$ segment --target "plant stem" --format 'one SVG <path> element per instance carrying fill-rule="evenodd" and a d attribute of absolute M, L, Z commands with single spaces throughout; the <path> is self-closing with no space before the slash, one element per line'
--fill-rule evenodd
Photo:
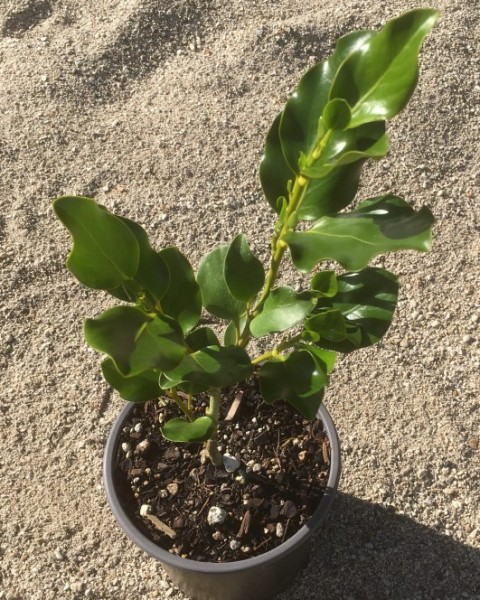
<path fill-rule="evenodd" d="M 251 321 L 262 309 L 270 293 L 277 278 L 280 265 L 287 247 L 282 238 L 288 231 L 296 226 L 297 222 L 296 212 L 302 201 L 310 179 L 302 175 L 298 175 L 296 179 L 289 197 L 289 203 L 279 231 L 275 233 L 272 239 L 272 251 L 270 267 L 266 276 L 265 284 L 261 295 L 255 307 L 248 314 L 246 324 L 242 333 L 238 340 L 237 345 L 244 348 L 248 343 L 251 337 L 249 326 Z M 279 222 L 277 219 L 276 230 Z"/>
<path fill-rule="evenodd" d="M 252 364 L 258 364 L 270 358 L 277 357 L 281 351 L 285 349 L 294 345 L 301 338 L 301 334 L 293 336 L 282 342 L 277 346 L 271 350 L 266 352 L 263 354 L 251 360 Z"/>
<path fill-rule="evenodd" d="M 206 452 L 211 461 L 214 466 L 220 466 L 223 462 L 223 458 L 218 449 L 218 423 L 220 411 L 220 391 L 216 388 L 210 390 L 209 399 L 209 406 L 206 411 L 206 415 L 211 417 L 215 423 L 215 428 L 214 433 L 206 443 Z"/>
<path fill-rule="evenodd" d="M 165 393 L 173 400 L 174 400 L 177 405 L 187 417 L 191 421 L 193 421 L 195 417 L 189 406 L 182 401 L 177 392 L 175 388 L 171 388 Z"/>

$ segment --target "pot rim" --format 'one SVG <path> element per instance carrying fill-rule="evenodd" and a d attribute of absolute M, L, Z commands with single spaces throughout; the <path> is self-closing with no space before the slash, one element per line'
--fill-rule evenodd
<path fill-rule="evenodd" d="M 340 460 L 340 443 L 334 423 L 325 405 L 322 403 L 317 413 L 317 418 L 321 419 L 330 442 L 331 455 L 330 473 L 324 493 L 318 506 L 308 521 L 292 536 L 280 545 L 260 555 L 236 561 L 223 563 L 204 562 L 181 558 L 163 549 L 148 538 L 144 533 L 139 530 L 121 504 L 114 481 L 112 466 L 115 462 L 116 453 L 119 442 L 119 435 L 129 414 L 137 404 L 128 401 L 115 421 L 107 440 L 103 462 L 103 483 L 109 505 L 119 525 L 130 539 L 143 550 L 161 562 L 173 568 L 196 572 L 225 574 L 244 571 L 254 566 L 258 566 L 269 563 L 288 553 L 293 552 L 295 548 L 309 538 L 326 517 L 336 493 L 340 476 L 341 467 Z"/>

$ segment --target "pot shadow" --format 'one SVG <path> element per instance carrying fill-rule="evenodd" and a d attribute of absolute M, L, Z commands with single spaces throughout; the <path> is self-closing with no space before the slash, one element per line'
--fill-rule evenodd
<path fill-rule="evenodd" d="M 347 494 L 339 494 L 335 500 L 328 519 L 313 541 L 310 563 L 299 576 L 294 585 L 275 600 L 300 600 L 327 598 L 331 600 L 480 600 L 480 550 L 463 544 L 386 507 L 361 500 Z"/>

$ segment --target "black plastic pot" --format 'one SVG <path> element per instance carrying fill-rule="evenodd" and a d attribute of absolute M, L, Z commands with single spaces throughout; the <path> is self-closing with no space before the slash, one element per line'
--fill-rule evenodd
<path fill-rule="evenodd" d="M 340 473 L 340 450 L 338 436 L 333 422 L 326 408 L 322 404 L 317 415 L 322 421 L 330 441 L 331 453 L 330 473 L 326 490 L 318 507 L 310 519 L 299 531 L 280 546 L 259 556 L 239 561 L 220 564 L 193 561 L 175 556 L 155 544 L 139 529 L 122 504 L 115 479 L 114 470 L 121 431 L 135 405 L 127 402 L 114 424 L 107 442 L 104 459 L 104 482 L 107 498 L 115 517 L 127 536 L 142 549 L 158 560 L 173 582 L 193 600 L 267 600 L 283 590 L 291 584 L 294 578 L 307 562 L 310 550 L 312 535 L 326 517 L 336 492 Z"/>

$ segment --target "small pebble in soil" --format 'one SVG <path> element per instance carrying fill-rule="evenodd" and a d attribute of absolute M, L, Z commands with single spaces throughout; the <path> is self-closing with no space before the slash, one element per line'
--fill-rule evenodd
<path fill-rule="evenodd" d="M 260 472 L 262 468 L 260 463 L 254 463 L 252 467 L 252 471 L 255 473 Z"/>
<path fill-rule="evenodd" d="M 140 509 L 140 514 L 143 518 L 144 517 L 151 512 L 151 506 L 147 504 L 143 504 Z"/>
<path fill-rule="evenodd" d="M 147 439 L 145 439 L 137 444 L 136 449 L 137 452 L 142 454 L 146 452 L 149 449 L 150 445 L 150 441 Z"/>
<path fill-rule="evenodd" d="M 225 510 L 220 507 L 212 506 L 209 511 L 207 517 L 207 521 L 210 526 L 221 524 L 225 521 L 227 514 Z"/>
<path fill-rule="evenodd" d="M 275 534 L 278 538 L 282 538 L 284 534 L 284 530 L 283 526 L 281 522 L 278 522 L 276 526 L 275 533 Z"/>
<path fill-rule="evenodd" d="M 177 494 L 179 489 L 178 483 L 174 482 L 172 482 L 166 486 L 168 492 L 173 496 Z"/>
<path fill-rule="evenodd" d="M 224 540 L 224 534 L 220 531 L 215 531 L 212 535 L 212 539 L 214 539 L 216 541 L 220 541 Z"/>
<path fill-rule="evenodd" d="M 131 445 L 129 443 L 125 442 L 123 443 L 122 444 L 122 450 L 126 453 L 130 451 L 131 449 Z"/>
<path fill-rule="evenodd" d="M 138 433 L 141 433 L 143 430 L 143 426 L 141 422 L 138 422 L 134 427 L 134 431 Z"/>
<path fill-rule="evenodd" d="M 223 456 L 223 463 L 226 471 L 230 473 L 235 472 L 239 468 L 241 464 L 239 460 L 233 456 L 227 453 L 226 452 Z"/>
<path fill-rule="evenodd" d="M 231 540 L 229 544 L 230 549 L 233 550 L 237 550 L 241 545 L 240 541 L 236 540 Z"/>

